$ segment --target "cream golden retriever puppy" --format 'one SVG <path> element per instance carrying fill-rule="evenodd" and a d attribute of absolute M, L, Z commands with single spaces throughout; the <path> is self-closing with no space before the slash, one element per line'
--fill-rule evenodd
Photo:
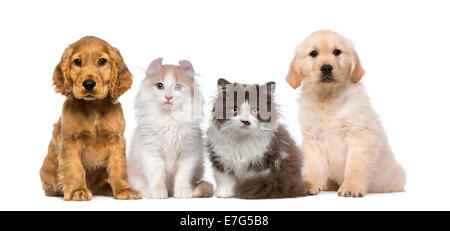
<path fill-rule="evenodd" d="M 378 193 L 403 191 L 406 180 L 404 171 L 395 159 L 382 126 L 375 112 L 371 106 L 363 85 L 359 82 L 365 73 L 351 42 L 334 32 L 326 30 L 314 33 L 297 47 L 295 56 L 290 65 L 290 69 L 286 79 L 294 89 L 303 84 L 300 101 L 300 122 L 304 139 L 303 143 L 305 167 L 305 179 L 309 187 L 309 193 L 314 195 L 323 190 L 337 190 L 340 196 L 360 197 L 369 192 Z"/>

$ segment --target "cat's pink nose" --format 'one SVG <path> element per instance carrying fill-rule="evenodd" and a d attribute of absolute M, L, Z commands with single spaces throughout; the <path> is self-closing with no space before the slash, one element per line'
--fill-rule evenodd
<path fill-rule="evenodd" d="M 172 96 L 166 96 L 164 97 L 168 100 L 166 101 L 169 101 L 174 97 Z"/>

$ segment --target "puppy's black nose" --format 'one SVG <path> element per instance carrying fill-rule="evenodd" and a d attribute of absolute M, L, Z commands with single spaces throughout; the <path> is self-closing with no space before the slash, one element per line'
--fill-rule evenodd
<path fill-rule="evenodd" d="M 242 123 L 247 126 L 250 126 L 252 124 L 250 122 L 245 120 L 241 120 Z"/>
<path fill-rule="evenodd" d="M 325 64 L 321 66 L 320 70 L 322 73 L 326 73 L 328 74 L 332 72 L 333 68 L 332 66 L 328 64 Z"/>
<path fill-rule="evenodd" d="M 85 80 L 82 84 L 84 88 L 88 91 L 92 91 L 96 85 L 96 82 L 92 80 Z"/>

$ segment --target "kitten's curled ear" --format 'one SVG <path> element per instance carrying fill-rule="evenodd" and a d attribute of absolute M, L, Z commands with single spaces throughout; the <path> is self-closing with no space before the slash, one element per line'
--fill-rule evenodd
<path fill-rule="evenodd" d="M 267 86 L 267 90 L 271 93 L 273 94 L 275 90 L 276 86 L 276 83 L 273 81 L 269 82 L 268 81 L 265 85 Z"/>
<path fill-rule="evenodd" d="M 220 78 L 217 83 L 218 88 L 224 90 L 225 90 L 227 85 L 231 83 L 230 82 L 223 78 Z"/>
<path fill-rule="evenodd" d="M 193 67 L 191 63 L 187 60 L 182 60 L 178 62 L 180 66 L 183 71 L 184 75 L 187 77 L 193 78 L 195 76 L 195 72 Z"/>
<path fill-rule="evenodd" d="M 56 92 L 57 92 L 65 96 L 70 97 L 72 96 L 72 93 L 73 83 L 70 77 L 70 68 L 71 58 L 73 51 L 72 45 L 71 45 L 67 48 L 66 48 L 62 56 L 60 61 L 57 65 L 54 70 L 53 77 L 53 84 L 55 87 Z"/>
<path fill-rule="evenodd" d="M 157 73 L 161 71 L 162 69 L 162 64 L 163 58 L 158 58 L 154 60 L 153 60 L 148 67 L 146 71 L 146 76 L 148 77 L 152 76 Z"/>
<path fill-rule="evenodd" d="M 109 47 L 109 52 L 112 59 L 112 76 L 110 84 L 110 94 L 112 103 L 118 103 L 118 98 L 130 88 L 132 83 L 132 75 L 125 63 L 118 49 L 114 47 Z"/>

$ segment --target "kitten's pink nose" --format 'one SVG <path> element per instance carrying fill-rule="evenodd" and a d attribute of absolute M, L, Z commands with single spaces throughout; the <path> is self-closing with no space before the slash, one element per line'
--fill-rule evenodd
<path fill-rule="evenodd" d="M 166 96 L 164 97 L 168 100 L 166 101 L 169 101 L 174 97 L 172 96 Z"/>

